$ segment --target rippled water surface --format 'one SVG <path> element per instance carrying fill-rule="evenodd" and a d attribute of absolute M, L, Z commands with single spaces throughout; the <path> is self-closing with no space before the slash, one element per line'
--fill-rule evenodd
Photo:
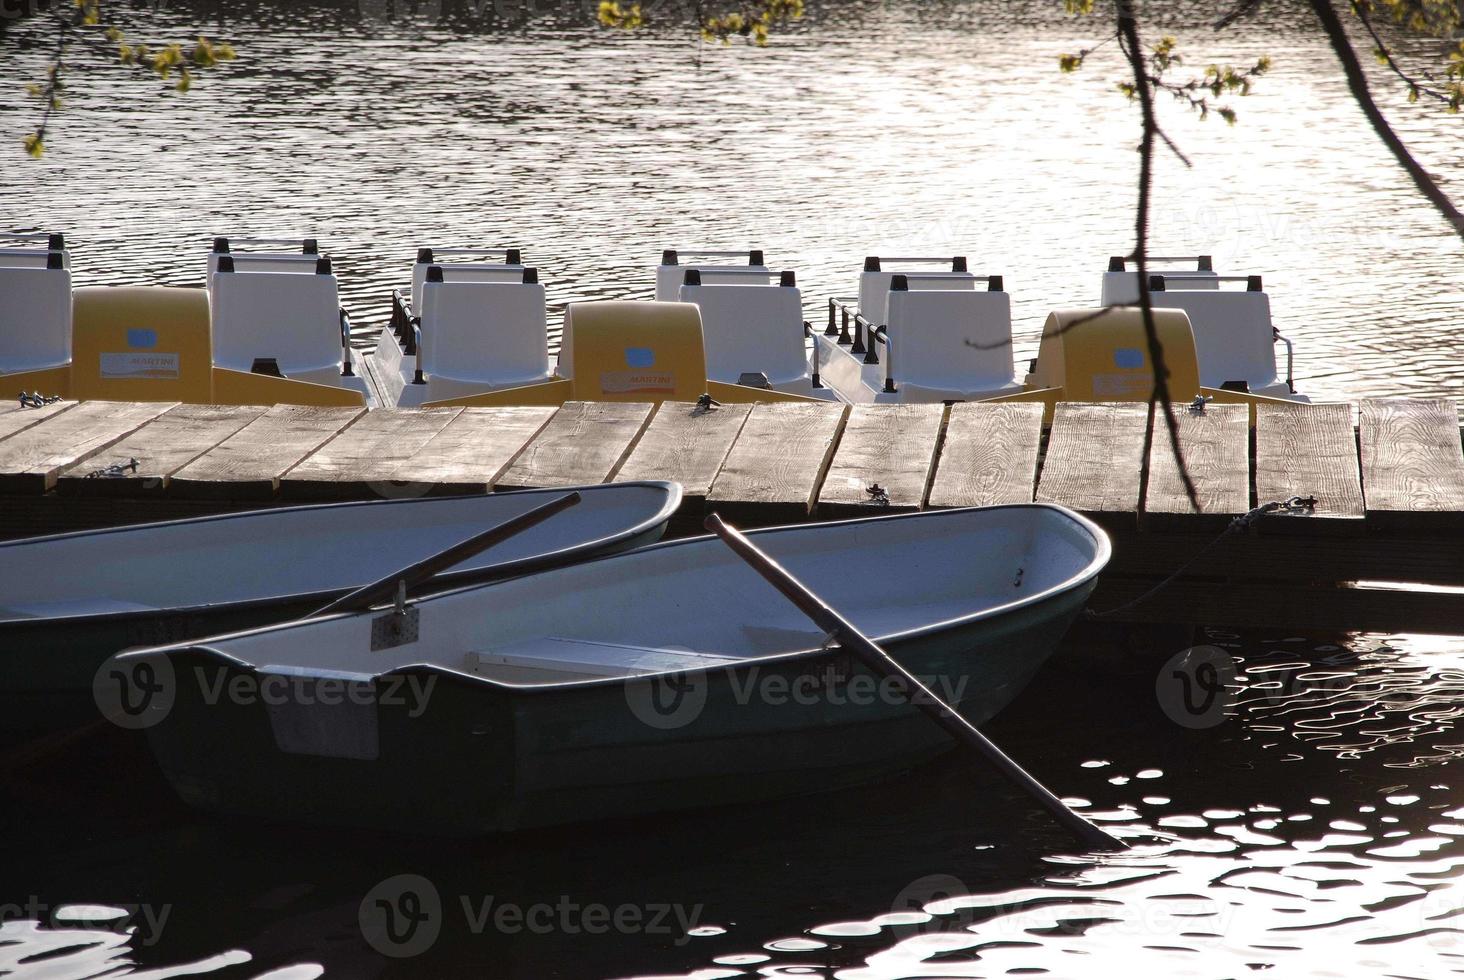
<path fill-rule="evenodd" d="M 80 282 L 200 282 L 209 235 L 315 234 L 334 257 L 355 322 L 374 331 L 420 244 L 518 244 L 540 269 L 556 311 L 575 298 L 649 295 L 652 265 L 663 246 L 765 247 L 771 265 L 798 269 L 809 302 L 850 289 L 866 253 L 969 254 L 977 272 L 1003 273 L 1014 299 L 1019 357 L 1033 353 L 1043 317 L 1053 307 L 1093 304 L 1106 258 L 1131 246 L 1134 112 L 1112 86 L 1123 75 L 1109 44 L 1075 77 L 1054 70 L 1057 55 L 1092 42 L 1096 25 L 1064 18 L 1056 1 L 820 3 L 807 23 L 766 50 L 699 48 L 680 25 L 629 35 L 591 27 L 586 2 L 531 0 L 241 4 L 174 0 L 118 14 L 135 39 L 167 40 L 203 28 L 238 44 L 242 59 L 202 79 L 187 97 L 85 56 L 43 162 L 9 161 L 0 226 L 62 228 L 73 238 Z M 1303 389 L 1318 397 L 1454 393 L 1461 383 L 1459 243 L 1419 198 L 1350 102 L 1330 54 L 1287 9 L 1216 37 L 1204 25 L 1214 3 L 1153 3 L 1159 29 L 1176 31 L 1198 65 L 1273 56 L 1275 70 L 1244 103 L 1237 128 L 1166 110 L 1166 126 L 1195 164 L 1161 160 L 1153 234 L 1157 253 L 1213 253 L 1222 272 L 1265 274 L 1278 325 L 1297 341 Z M 52 38 L 34 18 L 0 35 L 0 135 L 15 141 L 36 121 L 20 82 L 39 78 Z M 1422 160 L 1458 191 L 1462 140 L 1458 120 L 1410 105 L 1380 76 L 1380 92 Z"/>
<path fill-rule="evenodd" d="M 0 974 L 55 979 L 99 976 L 340 977 L 835 977 L 853 980 L 959 977 L 1441 977 L 1464 967 L 1464 806 L 1455 759 L 1464 749 L 1464 640 L 1422 636 L 1207 635 L 1232 675 L 1211 727 L 1188 725 L 1163 693 L 1165 655 L 1139 659 L 1084 631 L 988 731 L 1041 778 L 1137 845 L 1122 856 L 1086 856 L 1001 782 L 947 759 L 880 786 L 780 803 L 463 844 L 213 820 L 176 804 L 139 743 L 110 734 L 26 746 L 1 760 Z M 66 230 L 81 282 L 199 281 L 210 234 L 318 234 L 334 257 L 357 322 L 372 326 L 421 243 L 518 244 L 541 269 L 556 308 L 575 298 L 649 295 L 652 263 L 662 246 L 765 247 L 772 265 L 796 268 L 810 298 L 847 290 L 866 252 L 967 252 L 978 270 L 1006 274 L 1025 356 L 1049 307 L 1093 302 L 1105 258 L 1130 244 L 1134 114 L 1110 88 L 1119 70 L 1105 48 L 1078 77 L 1059 76 L 1053 61 L 1093 35 L 1040 3 L 827 3 L 767 51 L 699 49 L 673 26 L 631 35 L 597 32 L 580 9 L 507 3 L 497 21 L 463 6 L 420 19 L 388 18 L 389 4 L 169 4 L 120 14 L 134 37 L 173 38 L 196 24 L 239 45 L 242 58 L 179 98 L 110 66 L 80 72 L 43 162 L 8 161 L 0 225 Z M 1274 19 L 1210 39 L 1194 15 L 1212 5 L 1155 6 L 1201 62 L 1272 55 L 1277 65 L 1232 129 L 1170 113 L 1166 123 L 1195 166 L 1162 160 L 1154 232 L 1157 251 L 1214 252 L 1223 271 L 1265 273 L 1279 324 L 1299 342 L 1298 374 L 1312 395 L 1453 394 L 1461 385 L 1459 246 L 1376 145 L 1306 24 Z M 360 918 L 404 874 L 429 883 L 441 932 L 412 958 L 382 956 Z M 11 142 L 34 122 L 19 85 L 39 75 L 49 37 L 34 18 L 0 30 L 0 132 Z M 1396 121 L 1428 165 L 1459 192 L 1460 123 L 1407 107 L 1386 88 Z M 544 911 L 535 926 L 492 919 L 500 907 Z"/>
<path fill-rule="evenodd" d="M 0 925 L 0 971 L 49 978 L 127 975 L 300 978 L 318 976 L 641 977 L 837 977 L 843 980 L 1009 976 L 1154 977 L 1439 977 L 1464 970 L 1464 801 L 1457 786 L 1464 642 L 1424 636 L 1354 635 L 1331 639 L 1212 632 L 1202 638 L 1233 671 L 1214 724 L 1199 728 L 1164 692 L 1160 660 L 1133 655 L 1085 629 L 988 732 L 1092 818 L 1136 845 L 1123 855 L 1081 855 L 1055 826 L 992 775 L 945 759 L 891 783 L 806 799 L 462 844 L 210 820 L 173 804 L 139 745 L 108 739 L 56 747 L 9 783 L 4 925 Z M 360 916 L 407 875 L 425 883 L 441 929 L 408 959 L 378 956 L 383 940 Z M 529 921 L 491 918 L 501 905 L 543 912 Z"/>

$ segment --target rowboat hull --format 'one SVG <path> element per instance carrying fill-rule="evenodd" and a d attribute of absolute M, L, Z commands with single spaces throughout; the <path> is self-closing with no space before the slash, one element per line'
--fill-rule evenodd
<path fill-rule="evenodd" d="M 874 780 L 910 767 L 950 747 L 946 735 L 892 688 L 839 649 L 818 649 L 697 669 L 564 684 L 506 685 L 423 662 L 369 676 L 337 674 L 331 707 L 325 708 L 329 672 L 252 665 L 229 653 L 231 638 L 137 654 L 167 673 L 171 700 L 147 734 L 162 770 L 184 800 L 201 808 L 239 815 L 449 835 L 473 835 L 814 792 Z M 1108 552 L 1105 540 L 1091 570 L 1043 596 L 985 615 L 877 636 L 889 653 L 977 725 L 993 717 L 1027 686 L 1084 605 Z M 611 575 L 616 564 L 697 542 L 678 542 L 595 563 Z M 433 621 L 426 601 L 421 622 L 424 637 Z M 751 534 L 774 543 L 778 528 Z M 528 587 L 546 574 L 503 584 Z"/>
<path fill-rule="evenodd" d="M 185 803 L 234 815 L 441 835 L 466 836 L 820 792 L 890 777 L 950 748 L 948 737 L 916 709 L 879 696 L 880 680 L 839 651 L 777 664 L 754 664 L 675 679 L 522 693 L 488 692 L 469 679 L 423 669 L 377 679 L 377 692 L 397 687 L 403 703 L 375 711 L 380 754 L 371 761 L 282 752 L 264 708 L 222 703 L 210 695 L 233 685 L 256 683 L 253 671 L 184 656 L 173 663 L 179 694 L 167 720 L 147 732 L 161 769 Z M 888 645 L 888 652 L 943 696 L 952 691 L 962 715 L 980 725 L 1018 696 L 1049 656 L 1092 590 L 1088 586 L 999 620 Z M 664 729 L 645 724 L 642 716 L 655 698 L 670 706 L 677 682 L 705 700 L 695 717 L 678 726 L 672 706 Z M 414 718 L 413 680 L 419 693 L 432 683 L 426 708 Z"/>
<path fill-rule="evenodd" d="M 99 718 L 94 685 L 105 683 L 97 674 L 109 657 L 127 648 L 167 644 L 299 619 L 351 590 L 564 492 L 558 489 L 467 497 L 407 499 L 285 508 L 0 543 L 0 730 L 42 730 L 83 724 Z M 561 515 L 436 577 L 428 591 L 481 583 L 636 548 L 659 540 L 681 501 L 678 486 L 661 483 L 628 483 L 580 488 L 585 501 Z M 236 576 L 223 560 L 234 537 L 242 547 L 256 546 L 280 565 L 280 579 L 294 560 L 289 537 L 324 523 L 338 525 L 362 550 L 346 555 L 324 540 L 319 559 L 336 565 L 339 572 L 294 588 L 264 588 L 252 596 L 242 587 L 210 597 L 209 578 L 222 583 Z M 155 558 L 159 549 L 180 548 L 207 535 L 210 551 L 172 573 L 194 598 L 181 603 L 139 602 L 124 579 L 156 577 L 158 569 L 119 563 L 117 570 L 82 579 L 79 564 L 91 553 Z M 393 533 L 393 528 L 414 538 L 409 546 L 373 548 L 371 536 Z M 37 595 L 53 588 L 58 601 L 26 604 L 22 587 Z"/>

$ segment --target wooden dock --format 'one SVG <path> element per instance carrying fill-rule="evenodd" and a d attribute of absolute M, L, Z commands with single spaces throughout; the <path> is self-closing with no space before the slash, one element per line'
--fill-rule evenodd
<path fill-rule="evenodd" d="M 1163 426 L 1140 404 L 1062 404 L 1048 429 L 1036 404 L 861 406 L 791 404 L 727 405 L 707 411 L 687 403 L 570 403 L 560 408 L 457 408 L 405 411 L 88 402 L 29 408 L 0 405 L 0 536 L 11 537 L 295 503 L 456 493 L 644 479 L 678 480 L 686 496 L 672 533 L 692 533 L 712 509 L 748 526 L 830 519 L 930 508 L 1045 501 L 1065 504 L 1099 521 L 1113 536 L 1115 556 L 1091 605 L 1101 611 L 1141 595 L 1197 554 L 1201 556 L 1172 585 L 1114 620 L 1464 633 L 1464 456 L 1457 407 L 1449 401 L 1386 399 L 1347 405 L 1260 406 L 1253 430 L 1243 406 L 1210 405 L 1203 414 L 1180 413 L 1180 436 L 1201 507 L 1190 506 Z M 1315 496 L 1311 513 L 1269 516 L 1214 543 L 1233 517 L 1263 502 Z"/>

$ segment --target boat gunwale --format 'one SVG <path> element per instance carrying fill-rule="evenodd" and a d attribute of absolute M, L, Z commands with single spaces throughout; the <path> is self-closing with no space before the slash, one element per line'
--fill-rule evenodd
<path fill-rule="evenodd" d="M 456 494 L 388 500 L 356 500 L 265 508 L 69 532 L 0 541 L 0 561 L 5 558 L 5 548 L 182 526 L 192 526 L 256 515 L 270 516 L 364 507 L 386 507 L 508 498 L 526 494 L 545 495 L 607 491 L 622 488 L 664 489 L 667 495 L 655 514 L 621 531 L 555 551 L 483 567 L 441 572 L 423 585 L 433 590 L 415 599 L 479 587 L 498 581 L 549 570 L 573 561 L 575 556 L 639 537 L 659 527 L 664 528 L 680 508 L 684 491 L 675 481 L 642 480 L 577 486 L 536 488 L 477 494 Z M 357 586 L 283 594 L 215 603 L 12 618 L 0 617 L 0 629 L 54 624 L 67 626 L 118 623 L 133 619 L 148 619 L 169 616 L 241 612 L 260 607 L 318 600 L 323 604 Z M 304 620 L 294 620 L 255 628 L 270 628 Z"/>
<path fill-rule="evenodd" d="M 746 531 L 752 537 L 806 530 L 945 516 L 962 513 L 1039 509 L 1056 513 L 1084 532 L 1094 543 L 1094 553 L 1081 569 L 1060 582 L 1030 596 L 898 632 L 870 637 L 882 645 L 899 644 L 1032 608 L 1086 585 L 1099 575 L 1111 559 L 1112 545 L 1106 533 L 1094 522 L 1063 505 L 1035 502 L 881 515 L 821 523 L 784 525 Z M 469 673 L 428 661 L 408 662 L 374 674 L 361 673 L 361 679 L 375 683 L 390 675 L 431 673 L 444 675 L 511 695 L 522 696 L 643 683 L 667 676 L 741 670 L 749 666 L 763 666 L 825 656 L 839 648 L 826 646 L 759 655 L 716 667 L 656 671 L 638 675 L 601 677 L 520 685 Z M 199 654 L 253 674 L 275 664 L 253 664 L 208 644 L 261 634 L 301 628 L 344 618 L 375 615 L 385 606 L 273 624 L 192 641 L 134 649 L 115 655 L 118 662 L 129 662 L 153 656 Z M 576 564 L 586 566 L 604 561 L 716 540 L 710 534 L 655 543 L 629 552 L 597 557 Z M 495 581 L 465 586 L 410 599 L 407 606 L 491 587 L 560 569 L 544 569 Z"/>

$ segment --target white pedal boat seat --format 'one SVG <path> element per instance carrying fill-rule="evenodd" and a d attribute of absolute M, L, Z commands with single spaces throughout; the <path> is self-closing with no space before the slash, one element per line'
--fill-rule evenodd
<path fill-rule="evenodd" d="M 1215 290 L 1219 288 L 1219 278 L 1214 270 L 1212 257 L 1206 254 L 1192 257 L 1155 256 L 1149 261 L 1162 263 L 1194 261 L 1195 269 L 1149 269 L 1149 275 L 1163 275 L 1172 289 L 1199 290 Z M 1137 271 L 1129 271 L 1129 261 L 1124 256 L 1112 256 L 1103 276 L 1100 297 L 1100 307 L 1138 305 L 1140 285 Z"/>
<path fill-rule="evenodd" d="M 1279 338 L 1273 324 L 1269 299 L 1260 276 L 1218 277 L 1214 288 L 1195 289 L 1183 281 L 1183 288 L 1171 288 L 1173 281 L 1169 275 L 1150 276 L 1150 300 L 1154 307 L 1185 310 L 1194 334 L 1201 386 L 1213 388 L 1230 388 L 1267 396 L 1289 398 L 1294 397 L 1290 382 L 1278 375 L 1274 344 Z M 1219 282 L 1245 281 L 1246 290 L 1220 289 Z"/>
<path fill-rule="evenodd" d="M 51 253 L 58 253 L 61 257 L 61 267 L 69 269 L 71 265 L 69 251 L 65 246 L 64 235 L 59 233 L 36 232 L 32 233 L 14 233 L 0 234 L 0 267 L 16 267 L 47 268 L 51 263 Z"/>
<path fill-rule="evenodd" d="M 519 268 L 511 281 L 501 281 L 500 271 L 483 278 L 449 279 L 443 266 L 429 266 L 420 289 L 419 311 L 407 326 L 406 344 L 390 328 L 384 331 L 373 362 L 386 394 L 398 407 L 411 407 L 430 402 L 543 382 L 551 378 L 545 292 L 533 267 Z"/>
<path fill-rule="evenodd" d="M 932 290 L 976 290 L 978 278 L 969 272 L 965 256 L 950 258 L 951 270 L 910 270 L 903 272 L 882 268 L 885 262 L 902 260 L 882 260 L 878 257 L 867 257 L 859 280 L 858 299 L 860 313 L 875 327 L 888 324 L 888 308 L 887 299 L 895 275 L 904 275 L 909 291 Z M 912 261 L 933 261 L 917 259 Z"/>
<path fill-rule="evenodd" d="M 312 238 L 290 239 L 233 239 L 223 236 L 215 236 L 209 253 L 206 279 L 211 295 L 215 276 L 219 269 L 220 259 L 229 255 L 235 272 L 269 272 L 314 275 L 320 254 L 317 240 Z M 260 244 L 274 246 L 298 244 L 297 251 L 237 251 L 237 245 Z"/>
<path fill-rule="evenodd" d="M 1002 276 L 971 274 L 965 257 L 884 258 L 869 256 L 860 275 L 856 310 L 841 298 L 830 299 L 828 328 L 816 336 L 823 378 L 843 399 L 853 402 L 927 402 L 991 397 L 1021 390 L 1013 368 L 1011 309 Z M 900 272 L 885 267 L 892 263 L 921 263 L 927 267 Z M 945 268 L 929 268 L 937 262 Z"/>
<path fill-rule="evenodd" d="M 766 267 L 763 250 L 730 251 L 708 250 L 694 251 L 663 249 L 661 264 L 656 269 L 655 300 L 659 302 L 678 302 L 687 270 L 696 270 L 700 275 L 702 285 L 768 285 L 772 283 L 774 274 Z M 714 263 L 681 264 L 681 259 L 688 257 L 697 258 L 732 259 L 745 258 L 746 264 Z"/>
<path fill-rule="evenodd" d="M 349 345 L 349 321 L 339 303 L 338 284 L 328 257 L 311 257 L 313 268 L 309 275 L 295 271 L 237 271 L 233 254 L 218 255 L 217 270 L 210 278 L 210 305 L 213 360 L 215 367 L 265 374 L 358 391 L 369 404 L 371 391 L 356 369 L 356 355 Z"/>
<path fill-rule="evenodd" d="M 990 289 L 978 291 L 968 287 L 953 289 L 911 289 L 905 276 L 897 274 L 887 295 L 888 316 L 881 360 L 883 391 L 893 387 L 903 402 L 927 402 L 954 399 L 979 399 L 1021 390 L 1014 368 L 1010 296 L 1004 291 L 1000 277 L 992 277 Z"/>
<path fill-rule="evenodd" d="M 684 270 L 685 283 L 680 288 L 679 301 L 698 305 L 701 315 L 707 379 L 732 384 L 746 384 L 813 397 L 835 399 L 835 393 L 817 381 L 810 363 L 801 295 L 793 271 L 781 272 L 778 285 L 752 284 L 719 285 L 706 283 L 700 270 L 691 268 Z"/>
<path fill-rule="evenodd" d="M 418 249 L 416 261 L 413 266 L 410 299 L 412 312 L 421 315 L 422 289 L 429 267 L 436 265 L 442 270 L 444 282 L 460 281 L 518 283 L 522 282 L 524 269 L 521 250 L 517 248 L 491 249 L 426 247 Z M 467 257 L 504 257 L 502 262 L 471 261 L 467 262 L 440 262 L 443 255 Z"/>
<path fill-rule="evenodd" d="M 64 266 L 63 252 L 52 251 L 41 265 L 0 265 L 0 374 L 10 374 L 68 365 L 72 356 L 72 284 L 70 271 Z"/>

